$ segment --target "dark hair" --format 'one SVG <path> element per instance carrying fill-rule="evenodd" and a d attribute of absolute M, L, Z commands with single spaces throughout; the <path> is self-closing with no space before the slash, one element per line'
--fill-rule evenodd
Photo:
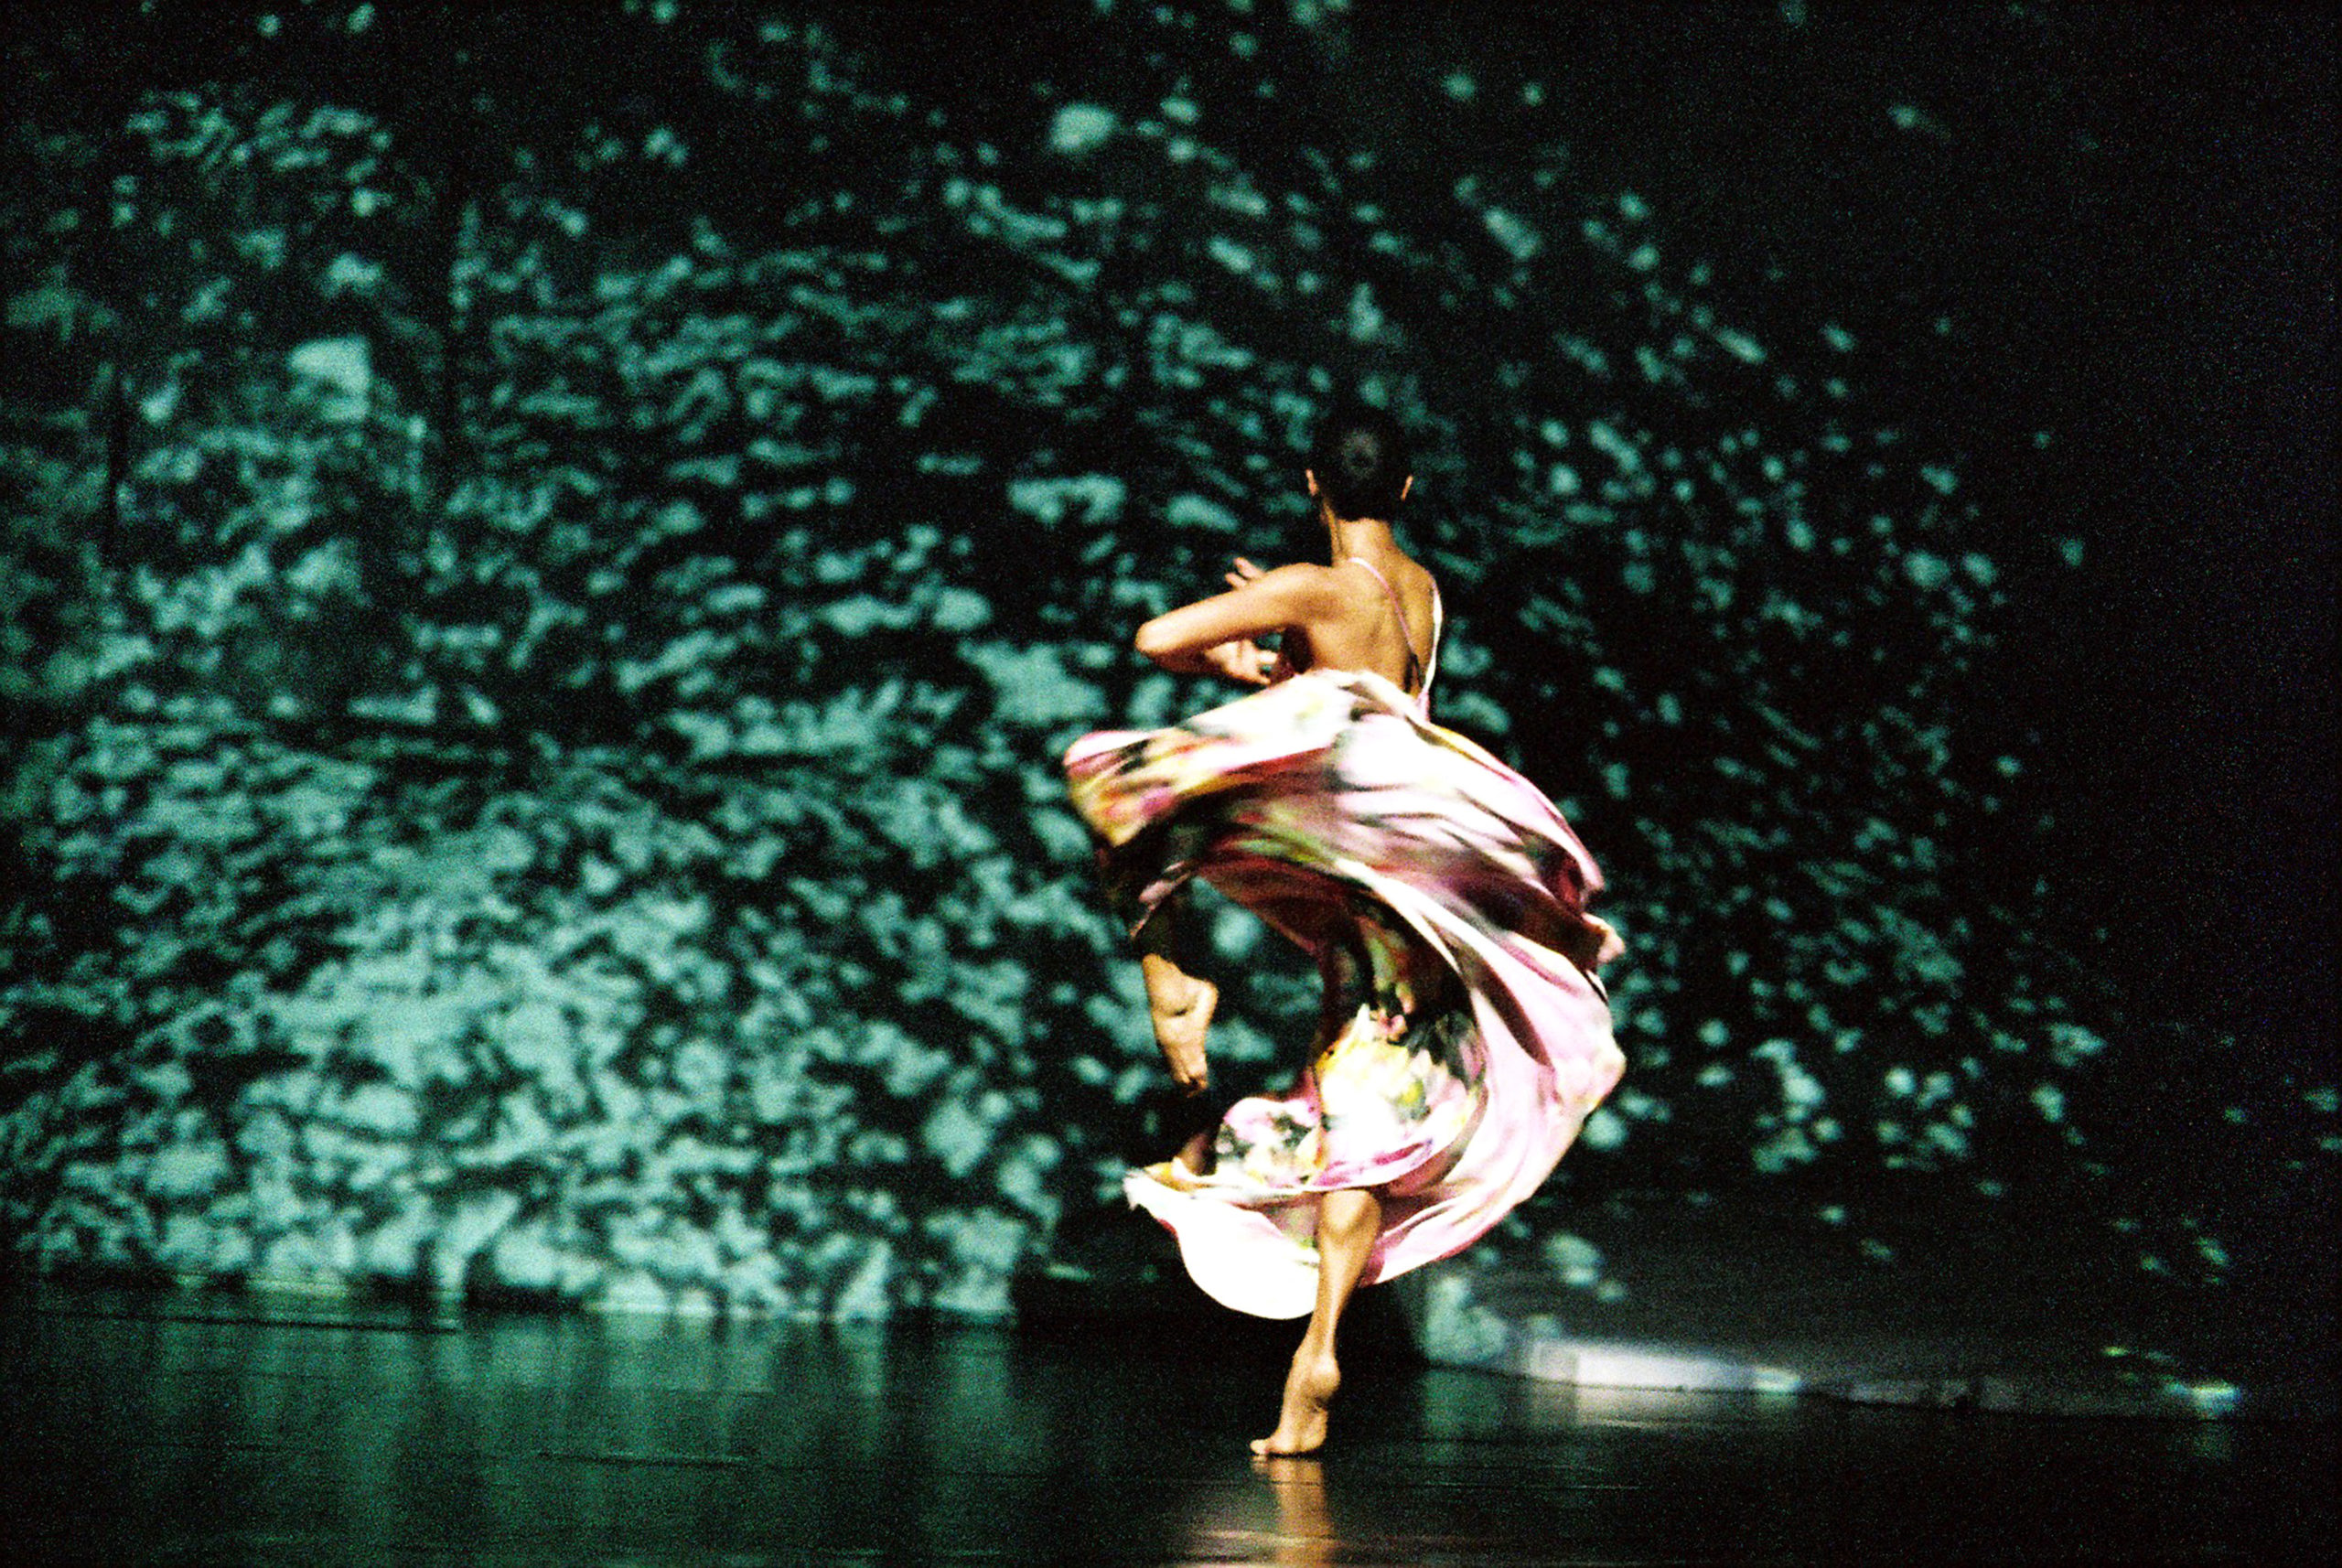
<path fill-rule="evenodd" d="M 1321 422 L 1307 461 L 1322 497 L 1338 517 L 1388 519 L 1399 507 L 1411 470 L 1405 434 L 1389 413 L 1353 400 L 1338 405 Z"/>

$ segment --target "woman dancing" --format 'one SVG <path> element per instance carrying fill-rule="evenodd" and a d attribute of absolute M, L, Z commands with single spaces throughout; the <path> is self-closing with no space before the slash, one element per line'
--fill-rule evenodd
<path fill-rule="evenodd" d="M 1542 1183 L 1624 1068 L 1595 968 L 1621 950 L 1616 933 L 1585 907 L 1601 883 L 1595 864 L 1555 808 L 1520 775 L 1428 716 L 1442 612 L 1433 576 L 1399 547 L 1389 521 L 1413 485 L 1401 430 L 1387 414 L 1354 404 L 1326 422 L 1304 478 L 1330 545 L 1329 563 L 1261 570 L 1240 557 L 1223 592 L 1148 621 L 1136 634 L 1137 651 L 1171 671 L 1219 674 L 1262 690 L 1161 731 L 1093 733 L 1066 757 L 1071 797 L 1097 839 L 1109 890 L 1138 942 L 1156 1039 L 1177 1082 L 1200 1092 L 1217 988 L 1178 963 L 1171 930 L 1186 882 L 1199 875 L 1302 947 L 1320 968 L 1325 1004 L 1307 1065 L 1286 1095 L 1244 1099 L 1170 1160 L 1127 1175 L 1126 1194 L 1173 1230 L 1198 1285 L 1230 1307 L 1269 1317 L 1311 1316 L 1288 1373 L 1276 1430 L 1251 1446 L 1264 1456 L 1309 1453 L 1322 1444 L 1339 1378 L 1335 1333 L 1351 1292 L 1465 1249 Z"/>

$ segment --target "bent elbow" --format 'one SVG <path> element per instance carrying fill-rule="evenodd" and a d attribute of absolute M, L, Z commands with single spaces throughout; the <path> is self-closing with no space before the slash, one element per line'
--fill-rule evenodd
<path fill-rule="evenodd" d="M 1165 632 L 1158 620 L 1151 620 L 1140 626 L 1133 638 L 1133 649 L 1143 657 L 1154 661 L 1159 661 L 1175 650 L 1176 644 Z"/>

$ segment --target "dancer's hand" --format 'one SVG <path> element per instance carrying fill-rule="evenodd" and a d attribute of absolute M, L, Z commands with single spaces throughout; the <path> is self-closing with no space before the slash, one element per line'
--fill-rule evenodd
<path fill-rule="evenodd" d="M 1267 685 L 1279 656 L 1274 651 L 1262 648 L 1249 638 L 1219 644 L 1202 650 L 1200 658 L 1215 671 L 1240 683 L 1257 686 Z"/>
<path fill-rule="evenodd" d="M 1241 589 L 1264 575 L 1263 570 L 1245 557 L 1238 556 L 1233 559 L 1232 569 L 1223 575 L 1230 589 Z"/>
<path fill-rule="evenodd" d="M 1594 959 L 1594 967 L 1599 968 L 1622 956 L 1626 950 L 1623 940 L 1614 927 L 1598 917 L 1588 914 L 1583 917 L 1587 924 L 1598 933 L 1600 939 Z"/>

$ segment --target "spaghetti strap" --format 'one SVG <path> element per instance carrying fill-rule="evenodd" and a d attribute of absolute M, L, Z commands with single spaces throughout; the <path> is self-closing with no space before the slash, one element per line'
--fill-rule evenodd
<path fill-rule="evenodd" d="M 1435 671 L 1441 612 L 1436 584 L 1433 587 L 1434 615 L 1431 658 L 1428 664 L 1415 653 L 1407 615 L 1402 599 L 1385 575 L 1370 562 L 1359 555 L 1343 557 L 1346 562 L 1358 564 L 1370 572 L 1382 587 L 1395 614 L 1407 653 L 1408 691 L 1427 705 L 1432 672 Z"/>
<path fill-rule="evenodd" d="M 1435 579 L 1432 588 L 1433 618 L 1429 659 L 1423 669 L 1422 683 L 1418 697 L 1425 715 L 1429 714 L 1431 693 L 1436 676 L 1441 641 L 1444 630 L 1444 607 Z"/>

